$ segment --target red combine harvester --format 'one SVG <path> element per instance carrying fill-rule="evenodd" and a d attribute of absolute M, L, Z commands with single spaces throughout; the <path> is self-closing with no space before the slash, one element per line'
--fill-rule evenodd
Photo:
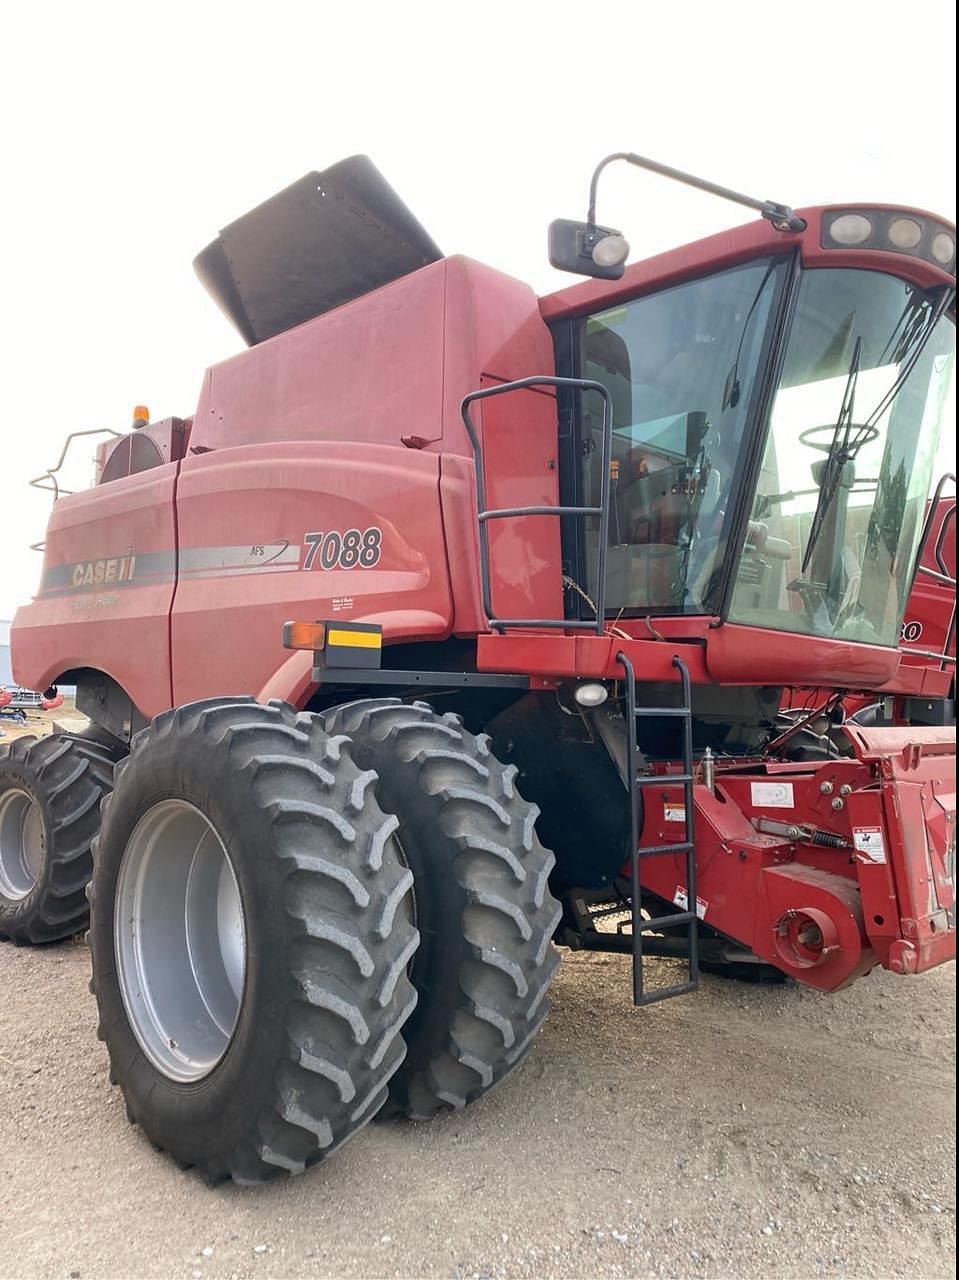
<path fill-rule="evenodd" d="M 937 726 L 844 723 L 848 693 L 900 691 L 907 662 L 898 642 L 923 543 L 938 435 L 954 409 L 955 227 L 920 211 L 858 204 L 791 211 L 623 153 L 596 169 L 587 221 L 551 225 L 550 261 L 590 279 L 547 297 L 466 257 L 445 258 L 365 157 L 308 176 L 231 225 L 196 259 L 199 276 L 251 348 L 206 372 L 194 417 L 149 423 L 100 445 L 95 487 L 54 502 L 39 592 L 12 629 L 16 678 L 34 688 L 73 683 L 89 732 L 15 743 L 0 756 L 0 931 L 16 942 L 44 942 L 84 927 L 88 877 L 93 984 L 114 1078 L 150 1139 L 211 1179 L 262 1180 L 316 1163 L 377 1113 L 424 1117 L 477 1099 L 521 1061 L 544 1017 L 559 945 L 631 952 L 637 1005 L 694 990 L 702 965 L 745 972 L 763 965 L 829 992 L 879 966 L 912 975 L 955 957 L 955 731 Z M 626 268 L 623 235 L 595 221 L 597 179 L 618 158 L 756 208 L 757 221 Z M 650 985 L 649 955 L 683 957 L 683 980 Z M 786 690 L 822 690 L 809 715 L 782 715 Z M 909 667 L 909 696 L 933 692 Z"/>

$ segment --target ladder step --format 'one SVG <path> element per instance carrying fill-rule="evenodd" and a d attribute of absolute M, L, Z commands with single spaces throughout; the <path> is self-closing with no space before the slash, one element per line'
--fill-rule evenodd
<path fill-rule="evenodd" d="M 657 989 L 634 998 L 634 1004 L 640 1008 L 672 997 L 686 994 L 697 990 L 699 985 L 698 978 L 678 985 Z"/>
<path fill-rule="evenodd" d="M 631 887 L 630 918 L 633 959 L 633 997 L 635 1005 L 646 1005 L 697 990 L 699 980 L 698 939 L 699 922 L 696 912 L 695 806 L 692 802 L 695 766 L 693 747 L 692 688 L 688 669 L 679 656 L 673 656 L 672 665 L 680 675 L 682 706 L 656 707 L 637 706 L 635 669 L 627 653 L 619 652 L 616 656 L 626 675 L 626 723 L 633 730 L 627 734 L 626 776 L 630 806 L 630 877 Z M 644 921 L 641 916 L 641 867 L 643 859 L 665 855 L 682 855 L 685 865 L 687 905 L 694 908 Z M 653 929 L 684 928 L 688 934 L 688 982 L 646 992 L 643 973 L 643 937 Z M 684 840 L 640 849 L 641 829 L 642 787 L 655 785 L 661 788 L 682 785 L 684 797 L 682 832 Z M 638 774 L 642 759 L 640 719 L 647 717 L 667 717 L 680 719 L 682 723 L 682 774 Z"/>
<path fill-rule="evenodd" d="M 664 927 L 675 927 L 692 924 L 697 918 L 693 912 L 685 911 L 677 914 L 664 916 L 640 921 L 640 931 L 648 931 Z"/>

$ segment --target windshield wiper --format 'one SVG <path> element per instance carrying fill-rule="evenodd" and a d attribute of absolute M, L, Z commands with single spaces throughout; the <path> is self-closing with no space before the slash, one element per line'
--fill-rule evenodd
<path fill-rule="evenodd" d="M 739 368 L 745 341 L 753 315 L 765 290 L 766 286 L 774 272 L 781 264 L 780 259 L 773 259 L 769 264 L 749 307 L 741 330 L 735 358 L 725 380 L 721 409 L 734 408 L 738 405 L 741 394 L 741 386 L 739 378 Z"/>
<path fill-rule="evenodd" d="M 854 418 L 855 396 L 861 364 L 862 338 L 857 335 L 843 394 L 842 403 L 819 481 L 819 496 L 803 558 L 801 572 L 805 574 L 813 555 L 825 521 L 840 487 L 848 463 L 854 459 L 862 445 L 875 435 L 869 427 L 855 427 Z"/>
<path fill-rule="evenodd" d="M 877 424 L 888 411 L 912 372 L 936 326 L 955 298 L 955 290 L 947 288 L 943 290 L 936 304 L 929 306 L 921 321 L 916 314 L 908 320 L 901 316 L 887 345 L 887 352 L 901 327 L 906 331 L 896 344 L 893 357 L 903 362 L 893 383 L 862 425 L 856 426 L 853 421 L 854 399 L 861 357 L 862 339 L 857 337 L 839 415 L 819 483 L 820 493 L 802 563 L 802 574 L 807 570 L 826 519 L 841 485 L 847 463 L 853 460 L 864 444 L 877 437 Z"/>

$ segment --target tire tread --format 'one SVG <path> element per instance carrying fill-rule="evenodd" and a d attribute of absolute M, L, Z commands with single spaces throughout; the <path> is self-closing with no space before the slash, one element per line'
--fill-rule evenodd
<path fill-rule="evenodd" d="M 349 735 L 357 761 L 378 771 L 380 803 L 400 819 L 399 842 L 430 839 L 433 873 L 446 879 L 445 908 L 460 911 L 458 934 L 444 960 L 457 969 L 456 995 L 450 1007 L 432 1007 L 429 985 L 422 985 L 420 1006 L 405 1030 L 411 1053 L 390 1084 L 390 1101 L 382 1114 L 425 1118 L 445 1110 L 460 1110 L 503 1080 L 523 1059 L 548 1012 L 547 990 L 560 961 L 551 941 L 561 910 L 547 889 L 554 858 L 535 838 L 536 807 L 526 802 L 515 787 L 516 767 L 503 765 L 491 754 L 489 737 L 469 733 L 455 714 L 440 715 L 424 702 L 404 703 L 396 699 L 371 699 L 335 708 L 324 717 L 329 732 Z M 404 837 L 404 813 L 412 791 L 418 829 Z M 416 1052 L 418 1038 L 434 1042 L 435 1052 Z M 440 1039 L 427 1024 L 433 1018 L 447 1028 Z M 413 967 L 414 983 L 423 955 L 421 951 Z"/>
<path fill-rule="evenodd" d="M 26 781 L 44 813 L 45 870 L 37 887 L 22 899 L 10 900 L 0 896 L 0 938 L 19 944 L 43 945 L 82 933 L 89 919 L 85 891 L 93 869 L 92 848 L 100 823 L 102 802 L 113 786 L 113 762 L 103 746 L 56 733 L 42 738 L 26 736 L 0 747 L 0 786 L 8 769 Z"/>
<path fill-rule="evenodd" d="M 412 880 L 389 840 L 397 824 L 379 810 L 369 776 L 354 765 L 346 739 L 327 736 L 320 719 L 282 703 L 258 704 L 252 699 L 217 699 L 164 713 L 137 736 L 129 770 L 120 770 L 117 788 L 140 785 L 154 741 L 197 735 L 216 770 L 237 771 L 271 833 L 271 849 L 281 876 L 285 936 L 270 940 L 270 951 L 285 967 L 289 999 L 276 1015 L 282 1022 L 285 1048 L 275 1064 L 271 1093 L 250 1099 L 249 1134 L 218 1149 L 198 1153 L 190 1147 L 190 1135 L 160 1131 L 146 1102 L 133 1102 L 134 1117 L 153 1144 L 191 1162 L 208 1181 L 264 1182 L 283 1174 L 297 1173 L 327 1157 L 371 1117 L 376 1099 L 385 1100 L 389 1081 L 406 1054 L 401 1031 L 418 998 L 405 970 L 419 940 L 408 903 Z M 100 894 L 111 890 L 95 876 L 91 896 L 95 996 L 103 1013 L 108 942 L 96 942 Z M 130 1102 L 133 1091 L 127 1087 L 138 1064 L 121 1061 L 110 1030 L 106 1031 L 112 1070 Z M 100 841 L 113 840 L 110 805 Z"/>

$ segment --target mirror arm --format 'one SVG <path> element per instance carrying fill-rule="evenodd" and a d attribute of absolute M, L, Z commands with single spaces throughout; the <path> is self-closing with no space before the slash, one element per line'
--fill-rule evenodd
<path fill-rule="evenodd" d="M 589 206 L 586 219 L 587 225 L 591 230 L 596 224 L 596 209 L 598 182 L 602 171 L 611 163 L 618 160 L 630 161 L 631 152 L 619 152 L 608 155 L 596 166 L 591 179 L 589 191 Z"/>
<path fill-rule="evenodd" d="M 594 227 L 598 182 L 600 175 L 607 165 L 615 161 L 622 160 L 630 164 L 650 171 L 752 209 L 757 211 L 779 231 L 798 232 L 805 230 L 807 225 L 789 206 L 767 200 L 763 201 L 631 152 L 617 152 L 606 157 L 596 166 L 590 184 L 590 199 L 587 223 L 589 227 Z"/>

